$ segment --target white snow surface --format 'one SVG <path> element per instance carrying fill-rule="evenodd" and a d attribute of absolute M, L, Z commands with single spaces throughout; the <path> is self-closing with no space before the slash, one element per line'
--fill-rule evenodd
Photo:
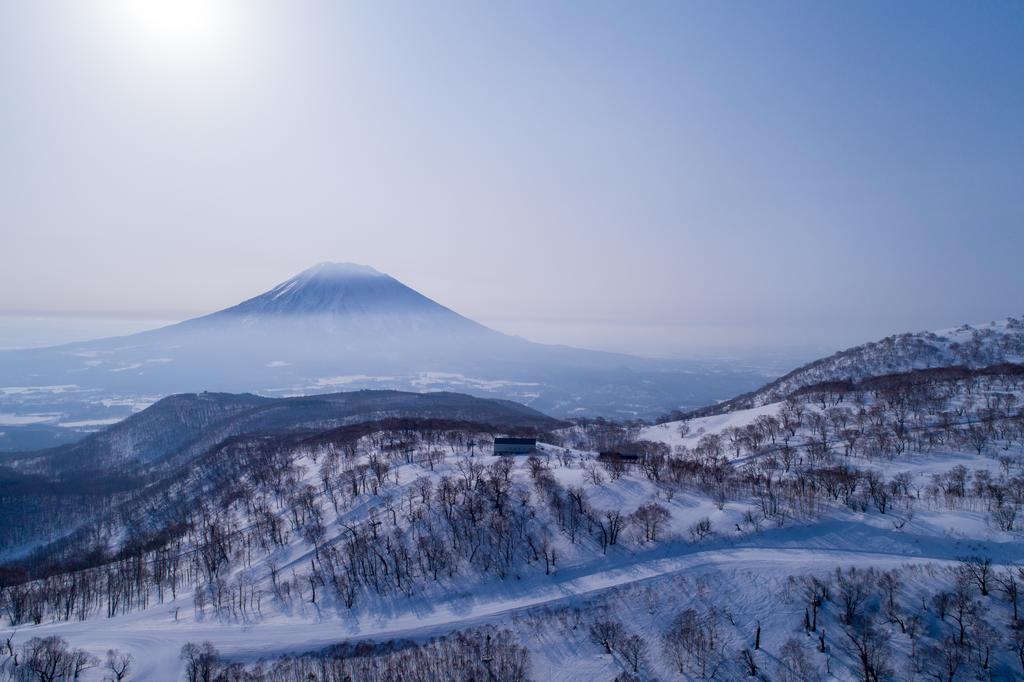
<path fill-rule="evenodd" d="M 583 487 L 590 505 L 627 514 L 654 500 L 671 514 L 660 542 L 646 544 L 631 536 L 604 555 L 554 532 L 559 558 L 551 576 L 532 566 L 506 578 L 459 576 L 430 585 L 413 597 L 393 596 L 361 601 L 352 611 L 336 604 L 300 602 L 287 608 L 266 597 L 262 615 L 245 622 L 224 622 L 195 612 L 190 591 L 175 600 L 122 616 L 18 627 L 16 643 L 33 636 L 56 634 L 100 657 L 112 645 L 136 655 L 135 680 L 178 680 L 184 668 L 178 652 L 185 643 L 210 640 L 228 659 L 251 663 L 283 654 L 311 651 L 345 640 L 423 639 L 486 623 L 511 628 L 530 650 L 533 680 L 609 680 L 624 671 L 623 662 L 592 644 L 584 631 L 559 626 L 556 619 L 537 616 L 569 608 L 608 610 L 637 633 L 655 643 L 671 618 L 689 604 L 712 603 L 730 613 L 728 636 L 733 643 L 748 640 L 757 624 L 762 625 L 764 650 L 776 652 L 791 636 L 807 637 L 799 627 L 803 606 L 792 596 L 791 575 L 832 572 L 838 567 L 904 568 L 911 590 L 935 589 L 959 557 L 975 554 L 990 556 L 997 566 L 1024 563 L 1024 544 L 1020 530 L 1004 531 L 993 525 L 985 508 L 918 505 L 911 514 L 895 508 L 884 514 L 836 506 L 816 518 L 788 518 L 781 527 L 768 522 L 756 530 L 744 523 L 746 513 L 758 509 L 752 499 L 718 503 L 701 493 L 672 492 L 633 469 L 620 478 L 594 483 L 588 471 L 597 453 L 573 450 L 563 463 L 565 449 L 541 444 L 541 451 L 559 485 Z M 998 473 L 1008 457 L 1021 465 L 1020 445 L 984 457 L 946 448 L 885 459 L 850 458 L 856 468 L 875 469 L 888 476 L 907 473 L 913 486 L 923 487 L 934 476 L 957 466 Z M 635 438 L 662 443 L 675 450 L 692 449 L 706 435 L 748 425 L 764 415 L 778 415 L 782 401 L 686 421 L 686 436 L 680 434 L 681 421 L 644 427 Z M 286 547 L 256 559 L 248 572 L 266 586 L 271 559 L 284 571 L 309 565 L 313 549 L 295 535 Z M 451 456 L 434 471 L 418 464 L 398 464 L 386 493 L 398 500 L 417 478 L 427 476 L 434 482 L 456 470 L 458 458 Z M 328 542 L 342 536 L 344 524 L 383 513 L 383 497 L 364 495 L 337 515 L 327 512 Z M 654 652 L 644 673 L 662 679 L 679 679 Z M 714 537 L 694 542 L 687 530 L 702 517 L 711 520 Z M 304 481 L 316 486 L 318 465 L 310 453 L 299 455 Z M 529 490 L 529 472 L 524 458 L 516 458 L 513 483 Z M 837 651 L 833 679 L 854 680 L 853 668 Z M 731 460 L 734 467 L 756 463 L 759 455 Z M 83 680 L 101 680 L 101 671 L 91 670 Z M 905 653 L 906 641 L 892 643 L 897 653 Z M 484 466 L 497 460 L 492 456 L 475 457 Z M 758 660 L 770 672 L 768 653 Z"/>
<path fill-rule="evenodd" d="M 583 453 L 579 463 L 561 467 L 553 457 L 553 471 L 562 485 L 583 485 L 592 504 L 628 512 L 655 498 L 672 514 L 665 541 L 652 545 L 625 543 L 601 557 L 583 552 L 560 537 L 562 557 L 552 576 L 533 570 L 502 580 L 455 580 L 421 596 L 382 598 L 351 610 L 302 603 L 288 611 L 267 605 L 261 618 L 248 622 L 224 622 L 195 615 L 190 591 L 176 600 L 123 616 L 17 627 L 16 644 L 34 636 L 58 635 L 100 657 L 112 646 L 133 653 L 137 662 L 133 680 L 179 680 L 184 673 L 179 651 L 185 643 L 209 640 L 229 659 L 250 663 L 283 654 L 314 650 L 345 640 L 423 639 L 487 622 L 512 628 L 531 649 L 534 679 L 561 680 L 610 679 L 623 670 L 620 662 L 581 640 L 576 647 L 564 632 L 524 624 L 537 609 L 580 606 L 595 598 L 611 599 L 617 589 L 648 590 L 645 601 L 622 598 L 616 607 L 633 629 L 655 639 L 674 610 L 696 598 L 701 590 L 714 589 L 717 601 L 735 609 L 735 638 L 748 636 L 757 621 L 765 628 L 765 646 L 777 648 L 791 635 L 801 607 L 781 598 L 789 575 L 811 572 L 827 573 L 842 564 L 883 569 L 919 563 L 932 572 L 981 547 L 999 563 L 1024 561 L 1024 545 L 1017 534 L 991 529 L 981 512 L 930 511 L 918 513 L 902 530 L 894 531 L 890 516 L 836 510 L 823 519 L 755 532 L 739 532 L 742 515 L 752 505 L 729 502 L 721 510 L 708 497 L 678 493 L 667 499 L 651 481 L 633 474 L 597 486 L 586 482 L 585 467 L 594 453 Z M 710 431 L 744 423 L 774 408 L 768 407 L 695 421 L 694 430 Z M 295 538 L 289 546 L 271 555 L 282 569 L 308 564 L 313 550 Z M 432 473 L 415 464 L 399 466 L 397 494 L 419 476 L 439 477 L 453 468 L 451 460 Z M 697 544 L 685 537 L 685 529 L 700 517 L 710 517 L 717 536 Z M 374 513 L 380 500 L 366 499 L 365 503 L 341 512 L 336 523 Z M 663 424 L 642 435 L 678 444 L 678 432 Z M 945 459 L 909 463 L 922 473 L 945 468 Z M 694 587 L 695 595 L 672 592 L 659 599 L 652 599 L 680 582 Z M 259 580 L 268 580 L 267 556 L 250 569 Z M 525 460 L 519 459 L 513 475 L 518 482 L 527 479 Z M 88 671 L 82 680 L 102 680 L 99 669 Z M 315 481 L 316 465 L 307 460 L 306 477 Z M 478 458 L 484 465 L 495 460 L 490 456 Z M 543 447 L 546 455 L 559 449 Z"/>

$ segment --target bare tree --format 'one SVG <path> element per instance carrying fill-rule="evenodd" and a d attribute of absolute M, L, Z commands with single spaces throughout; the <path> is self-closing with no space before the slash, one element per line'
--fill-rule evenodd
<path fill-rule="evenodd" d="M 129 672 L 134 659 L 131 653 L 125 653 L 115 649 L 109 649 L 106 654 L 106 666 L 113 676 L 114 682 L 120 682 L 126 678 Z"/>
<path fill-rule="evenodd" d="M 861 608 L 870 594 L 870 584 L 869 580 L 871 576 L 868 571 L 852 566 L 843 571 L 840 567 L 836 569 L 836 598 L 843 608 L 842 621 L 847 625 L 853 625 L 857 618 Z"/>
<path fill-rule="evenodd" d="M 83 671 L 96 665 L 98 661 L 94 656 L 81 649 L 70 649 L 66 641 L 57 635 L 42 638 L 36 637 L 31 639 L 22 646 L 22 665 L 40 682 L 55 682 L 62 679 L 77 678 Z"/>
<path fill-rule="evenodd" d="M 982 596 L 988 596 L 989 592 L 989 582 L 992 575 L 992 562 L 990 558 L 984 557 L 973 556 L 960 559 L 960 565 L 959 569 L 967 576 L 975 582 Z"/>
<path fill-rule="evenodd" d="M 720 629 L 718 614 L 713 610 L 699 612 L 694 609 L 687 609 L 679 614 L 663 637 L 663 641 L 665 653 L 681 674 L 691 673 L 703 677 L 713 677 L 724 660 L 724 638 Z"/>
<path fill-rule="evenodd" d="M 808 656 L 804 647 L 799 640 L 791 638 L 783 644 L 779 654 L 776 677 L 779 682 L 816 682 L 819 678 L 818 672 Z"/>
<path fill-rule="evenodd" d="M 220 667 L 220 660 L 218 652 L 208 640 L 200 645 L 189 643 L 183 646 L 180 655 L 186 665 L 186 677 L 188 682 L 213 682 Z"/>
<path fill-rule="evenodd" d="M 829 588 L 830 584 L 827 578 L 821 579 L 815 576 L 802 576 L 800 580 L 801 590 L 811 612 L 805 618 L 805 628 L 813 631 L 817 631 L 817 627 L 818 611 L 829 597 Z"/>
<path fill-rule="evenodd" d="M 619 646 L 620 639 L 623 638 L 623 628 L 619 622 L 611 619 L 600 619 L 591 624 L 590 631 L 591 641 L 604 647 L 605 653 L 610 654 Z"/>
<path fill-rule="evenodd" d="M 888 661 L 890 657 L 888 645 L 888 636 L 877 627 L 872 618 L 859 618 L 854 624 L 845 626 L 843 630 L 851 651 L 860 663 L 862 682 L 878 682 L 888 677 L 889 673 Z"/>
<path fill-rule="evenodd" d="M 647 641 L 637 634 L 632 634 L 622 638 L 619 644 L 619 650 L 625 660 L 631 667 L 634 673 L 638 672 L 641 661 L 645 658 L 647 650 Z"/>
<path fill-rule="evenodd" d="M 709 537 L 713 533 L 711 521 L 708 517 L 703 517 L 689 527 L 688 531 L 692 541 L 697 542 Z"/>
<path fill-rule="evenodd" d="M 949 635 L 940 642 L 928 649 L 926 659 L 926 669 L 932 677 L 943 682 L 954 682 L 959 679 L 957 673 L 963 665 L 966 658 L 966 652 L 955 636 Z"/>
<path fill-rule="evenodd" d="M 1020 569 L 1008 569 L 994 575 L 994 579 L 999 590 L 1006 596 L 1007 600 L 1011 603 L 1013 612 L 1013 624 L 1019 623 L 1018 605 L 1020 584 L 1018 581 L 1018 577 Z"/>
<path fill-rule="evenodd" d="M 1009 640 L 1011 651 L 1016 654 L 1021 670 L 1022 677 L 1024 674 L 1024 630 L 1019 623 L 1016 626 L 1011 628 Z"/>
<path fill-rule="evenodd" d="M 645 542 L 656 542 L 659 528 L 671 518 L 670 511 L 656 502 L 652 502 L 641 506 L 632 514 L 632 519 L 641 530 L 643 534 L 643 538 Z"/>
<path fill-rule="evenodd" d="M 955 623 L 958 629 L 957 640 L 960 647 L 965 645 L 968 626 L 977 613 L 977 604 L 973 595 L 972 585 L 967 576 L 959 572 L 956 576 L 954 590 L 949 595 L 947 614 Z"/>

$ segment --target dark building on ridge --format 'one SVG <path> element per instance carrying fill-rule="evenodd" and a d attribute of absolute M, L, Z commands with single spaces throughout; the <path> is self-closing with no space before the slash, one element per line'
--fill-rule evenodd
<path fill-rule="evenodd" d="M 537 442 L 536 438 L 519 438 L 497 437 L 494 440 L 494 446 L 493 451 L 495 455 L 512 455 L 531 454 L 536 452 L 536 446 Z"/>
<path fill-rule="evenodd" d="M 624 453 L 612 451 L 601 451 L 597 457 L 597 461 L 602 463 L 630 465 L 638 464 L 640 459 L 639 455 L 630 453 Z"/>

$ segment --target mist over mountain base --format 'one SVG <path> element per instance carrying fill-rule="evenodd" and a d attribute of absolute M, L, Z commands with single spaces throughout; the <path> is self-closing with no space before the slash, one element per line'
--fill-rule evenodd
<path fill-rule="evenodd" d="M 248 392 L 274 397 L 315 394 L 357 389 L 389 389 L 409 391 L 453 391 L 517 401 L 558 417 L 654 418 L 672 411 L 696 409 L 753 389 L 772 376 L 771 368 L 734 364 L 727 359 L 663 360 L 535 343 L 489 329 L 429 299 L 392 278 L 364 265 L 322 263 L 262 294 L 230 308 L 185 322 L 131 335 L 51 347 L 0 352 L 0 427 L 11 427 L 0 440 L 0 447 L 17 450 L 16 441 L 33 442 L 34 436 L 21 439 L 18 432 L 26 419 L 41 424 L 81 429 L 122 418 L 168 394 L 197 391 Z"/>

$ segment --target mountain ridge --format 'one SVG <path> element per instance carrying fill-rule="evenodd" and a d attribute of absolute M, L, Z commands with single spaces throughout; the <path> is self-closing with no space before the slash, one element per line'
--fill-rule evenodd
<path fill-rule="evenodd" d="M 255 433 L 323 432 L 363 421 L 404 418 L 466 420 L 509 428 L 553 428 L 563 423 L 535 410 L 511 401 L 481 398 L 450 392 L 419 393 L 361 390 L 356 391 L 285 398 L 271 398 L 249 394 L 209 393 L 190 393 L 167 396 L 147 408 L 76 443 L 38 451 L 6 454 L 0 463 L 22 471 L 51 473 L 81 470 L 118 470 L 127 466 L 150 466 L 168 458 L 187 460 L 210 449 L 226 438 Z"/>
<path fill-rule="evenodd" d="M 691 411 L 689 416 L 707 416 L 764 405 L 782 400 L 801 390 L 831 382 L 845 382 L 858 383 L 868 379 L 902 375 L 930 370 L 945 369 L 983 370 L 1003 365 L 1016 366 L 1024 364 L 1024 319 L 1010 316 L 1002 320 L 931 331 L 901 333 L 839 351 L 801 366 L 766 384 L 760 388 L 715 405 Z"/>

